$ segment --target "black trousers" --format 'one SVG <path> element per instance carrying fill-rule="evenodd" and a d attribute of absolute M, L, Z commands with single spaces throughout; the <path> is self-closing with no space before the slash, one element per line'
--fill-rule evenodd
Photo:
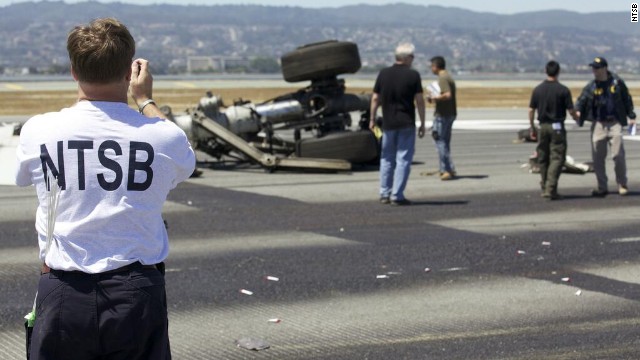
<path fill-rule="evenodd" d="M 164 275 L 156 268 L 147 268 L 136 262 L 120 271 L 101 274 L 90 274 L 52 270 L 48 273 L 41 275 L 36 302 L 36 318 L 31 341 L 30 360 L 171 360 L 168 332 L 168 324 Z"/>

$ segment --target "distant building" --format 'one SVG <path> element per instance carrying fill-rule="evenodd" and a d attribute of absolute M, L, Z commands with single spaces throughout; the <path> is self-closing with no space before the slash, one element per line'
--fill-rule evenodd
<path fill-rule="evenodd" d="M 187 58 L 187 72 L 191 74 L 192 73 L 207 72 L 219 72 L 223 71 L 224 67 L 224 60 L 222 60 L 222 57 L 206 56 L 191 56 Z"/>
<path fill-rule="evenodd" d="M 221 56 L 191 56 L 187 58 L 187 70 L 188 74 L 206 72 L 225 72 L 231 69 L 244 68 L 248 69 L 251 65 L 251 60 L 247 57 Z"/>

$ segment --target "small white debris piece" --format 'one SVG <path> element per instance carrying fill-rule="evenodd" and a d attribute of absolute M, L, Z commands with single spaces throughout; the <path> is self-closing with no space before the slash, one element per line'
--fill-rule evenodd
<path fill-rule="evenodd" d="M 431 272 L 431 268 L 428 268 L 428 267 L 424 269 L 424 272 L 427 273 Z"/>
<path fill-rule="evenodd" d="M 187 205 L 191 206 L 192 204 L 193 206 L 193 203 L 190 199 L 188 202 L 187 200 Z"/>
<path fill-rule="evenodd" d="M 253 350 L 258 351 L 270 348 L 270 344 L 265 341 L 260 339 L 250 338 L 245 338 L 241 339 L 235 341 L 238 347 L 241 347 L 249 350 Z"/>
<path fill-rule="evenodd" d="M 578 290 L 575 294 L 576 296 L 580 296 L 582 294 L 582 290 Z"/>
<path fill-rule="evenodd" d="M 271 323 L 280 323 L 281 321 L 281 319 L 277 318 L 271 318 L 273 319 L 269 319 L 268 322 Z"/>
<path fill-rule="evenodd" d="M 400 275 L 403 273 L 399 272 L 390 271 L 390 272 L 385 273 L 388 275 Z"/>
<path fill-rule="evenodd" d="M 345 230 L 342 226 L 340 229 L 340 232 L 344 232 Z"/>
<path fill-rule="evenodd" d="M 241 288 L 240 293 L 247 295 L 253 295 L 254 293 L 252 291 L 244 289 L 242 289 Z"/>
<path fill-rule="evenodd" d="M 272 276 L 266 276 L 265 278 L 266 280 L 271 281 L 278 282 L 280 279 L 278 277 Z"/>
<path fill-rule="evenodd" d="M 561 281 L 566 282 L 571 282 L 571 278 L 567 277 L 563 277 L 561 280 Z"/>
<path fill-rule="evenodd" d="M 521 250 L 517 250 L 517 255 L 525 255 L 526 253 L 525 251 Z"/>
<path fill-rule="evenodd" d="M 377 274 L 376 279 L 386 279 L 390 277 L 387 275 L 378 275 Z"/>
<path fill-rule="evenodd" d="M 544 246 L 551 246 L 551 242 L 545 241 L 543 241 L 541 245 Z"/>

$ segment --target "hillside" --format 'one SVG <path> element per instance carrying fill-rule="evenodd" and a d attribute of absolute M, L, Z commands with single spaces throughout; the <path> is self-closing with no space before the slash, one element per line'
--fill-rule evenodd
<path fill-rule="evenodd" d="M 586 65 L 592 57 L 602 54 L 616 71 L 640 73 L 640 25 L 630 23 L 626 13 L 606 13 L 584 14 L 562 11 L 549 11 L 504 15 L 476 12 L 450 7 L 400 4 L 379 6 L 362 5 L 317 9 L 247 5 L 203 6 L 153 5 L 143 6 L 118 3 L 89 2 L 69 4 L 59 1 L 43 1 L 9 5 L 0 8 L 0 72 L 9 73 L 28 66 L 34 72 L 64 72 L 68 62 L 65 47 L 66 34 L 74 25 L 87 22 L 96 17 L 113 16 L 127 24 L 137 41 L 138 55 L 152 59 L 158 73 L 179 73 L 187 71 L 189 58 L 219 56 L 234 60 L 237 68 L 229 67 L 225 71 L 277 71 L 276 61 L 283 54 L 302 44 L 330 39 L 354 41 L 359 45 L 365 71 L 373 71 L 391 61 L 391 51 L 399 41 L 410 41 L 417 45 L 418 67 L 425 67 L 429 56 L 444 55 L 455 70 L 473 72 L 539 72 L 547 59 L 558 59 L 566 70 L 575 72 L 588 70 Z M 261 59 L 264 66 L 257 66 L 256 58 Z"/>

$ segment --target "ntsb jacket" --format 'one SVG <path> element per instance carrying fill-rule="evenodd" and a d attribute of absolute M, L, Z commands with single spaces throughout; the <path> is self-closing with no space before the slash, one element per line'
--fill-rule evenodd
<path fill-rule="evenodd" d="M 634 120 L 637 116 L 634 112 L 633 102 L 626 85 L 622 79 L 616 73 L 608 72 L 608 79 L 612 79 L 613 95 L 617 117 L 622 126 L 627 126 L 627 117 Z M 585 120 L 592 121 L 596 118 L 593 112 L 594 106 L 594 92 L 596 88 L 595 78 L 589 82 L 583 89 L 575 104 L 575 109 L 580 112 L 579 126 L 583 125 Z"/>

